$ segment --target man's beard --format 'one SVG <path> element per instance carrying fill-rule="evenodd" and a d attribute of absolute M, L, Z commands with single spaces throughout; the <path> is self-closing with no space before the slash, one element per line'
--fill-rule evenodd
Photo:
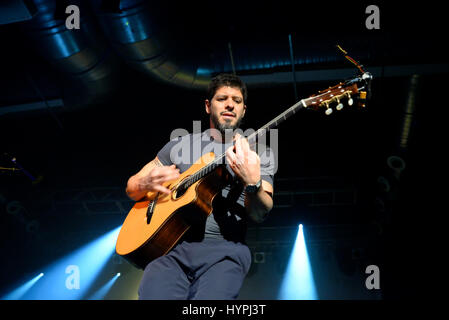
<path fill-rule="evenodd" d="M 213 124 L 214 124 L 215 129 L 216 129 L 220 132 L 223 139 L 226 140 L 230 134 L 230 138 L 232 138 L 234 130 L 239 128 L 241 123 L 243 119 L 243 117 L 238 118 L 236 123 L 233 125 L 229 122 L 225 121 L 225 123 L 221 123 L 219 122 L 219 118 L 214 115 L 211 115 L 211 119 Z"/>

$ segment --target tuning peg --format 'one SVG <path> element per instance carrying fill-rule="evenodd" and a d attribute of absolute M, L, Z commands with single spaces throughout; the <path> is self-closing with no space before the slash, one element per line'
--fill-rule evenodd
<path fill-rule="evenodd" d="M 329 103 L 330 102 L 326 101 L 321 104 L 323 107 L 323 104 L 326 108 L 325 114 L 328 115 L 329 115 L 333 112 L 332 108 L 329 108 Z"/>
<path fill-rule="evenodd" d="M 337 101 L 338 105 L 336 107 L 337 112 L 338 111 L 342 110 L 344 106 L 339 100 L 338 98 Z"/>
<path fill-rule="evenodd" d="M 353 105 L 353 100 L 348 92 L 348 105 L 351 106 Z"/>

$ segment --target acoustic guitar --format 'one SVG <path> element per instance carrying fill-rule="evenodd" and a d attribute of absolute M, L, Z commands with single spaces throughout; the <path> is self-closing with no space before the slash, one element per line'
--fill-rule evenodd
<path fill-rule="evenodd" d="M 217 156 L 212 153 L 208 153 L 199 158 L 189 169 L 182 173 L 177 180 L 167 182 L 163 185 L 172 191 L 169 195 L 153 192 L 149 192 L 143 201 L 136 202 L 123 223 L 116 244 L 116 252 L 138 268 L 144 269 L 149 262 L 167 253 L 174 247 L 193 224 L 211 214 L 216 196 L 230 183 L 231 178 L 223 164 L 224 153 Z M 343 108 L 342 101 L 346 101 L 349 106 L 353 105 L 356 98 L 358 106 L 364 107 L 371 77 L 370 73 L 366 72 L 359 76 L 338 84 L 299 101 L 261 128 L 247 137 L 250 145 L 258 138 L 277 126 L 302 108 L 325 109 L 325 114 L 330 115 L 333 111 L 333 105 L 337 111 Z"/>

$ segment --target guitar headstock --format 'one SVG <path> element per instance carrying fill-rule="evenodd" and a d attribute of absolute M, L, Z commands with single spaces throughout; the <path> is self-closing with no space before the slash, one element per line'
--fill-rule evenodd
<path fill-rule="evenodd" d="M 367 92 L 369 89 L 369 83 L 373 77 L 367 72 L 359 77 L 343 82 L 324 90 L 318 92 L 318 94 L 310 96 L 309 98 L 302 100 L 304 108 L 311 107 L 314 111 L 324 107 L 326 116 L 333 113 L 333 106 L 338 111 L 342 110 L 345 102 L 350 106 L 354 105 L 354 100 L 357 100 L 357 105 L 364 108 L 367 96 Z"/>

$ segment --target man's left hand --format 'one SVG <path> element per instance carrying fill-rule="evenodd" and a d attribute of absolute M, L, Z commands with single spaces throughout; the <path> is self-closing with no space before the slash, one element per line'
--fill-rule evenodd
<path fill-rule="evenodd" d="M 260 159 L 256 152 L 255 152 L 250 149 L 248 141 L 243 137 L 237 135 L 236 141 L 234 146 L 229 148 L 226 152 L 226 158 L 227 162 L 236 175 L 241 179 L 245 186 L 249 184 L 256 184 L 261 179 L 260 172 Z"/>

